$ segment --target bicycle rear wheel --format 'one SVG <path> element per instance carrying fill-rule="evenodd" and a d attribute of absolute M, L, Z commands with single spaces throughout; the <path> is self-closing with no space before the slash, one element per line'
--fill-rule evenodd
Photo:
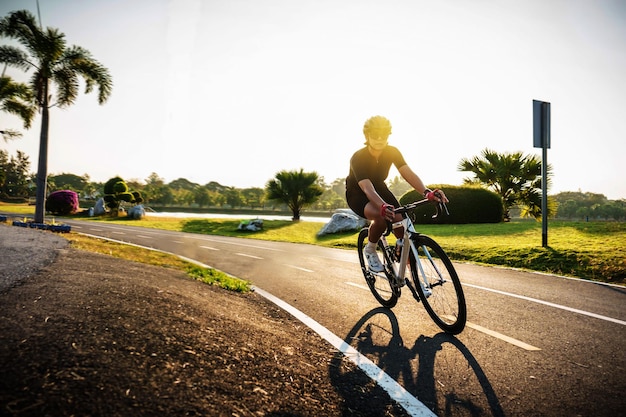
<path fill-rule="evenodd" d="M 466 323 L 467 311 L 465 299 L 461 284 L 453 265 L 444 251 L 432 238 L 424 235 L 418 235 L 413 238 L 413 243 L 417 252 L 417 259 L 411 258 L 411 269 L 413 281 L 417 292 L 429 315 L 440 328 L 449 334 L 459 334 L 464 328 Z"/>
<path fill-rule="evenodd" d="M 378 302 L 384 307 L 391 308 L 395 306 L 398 300 L 399 291 L 391 285 L 392 279 L 392 261 L 387 253 L 385 252 L 383 244 L 379 241 L 377 248 L 378 255 L 385 267 L 385 271 L 378 273 L 370 271 L 367 262 L 364 257 L 363 250 L 368 241 L 368 228 L 363 228 L 359 234 L 357 244 L 360 265 L 366 281 L 372 293 Z"/>

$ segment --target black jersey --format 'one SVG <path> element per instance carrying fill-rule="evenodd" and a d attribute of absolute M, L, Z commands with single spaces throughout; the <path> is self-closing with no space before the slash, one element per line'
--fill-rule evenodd
<path fill-rule="evenodd" d="M 346 188 L 348 191 L 355 190 L 361 190 L 358 184 L 360 180 L 369 179 L 373 184 L 375 188 L 385 187 L 385 182 L 388 176 L 390 168 L 393 163 L 397 169 L 407 164 L 406 163 L 401 153 L 396 147 L 390 146 L 386 146 L 383 150 L 378 159 L 371 155 L 367 147 L 365 147 L 355 152 L 350 161 L 350 169 L 349 174 L 346 180 Z"/>

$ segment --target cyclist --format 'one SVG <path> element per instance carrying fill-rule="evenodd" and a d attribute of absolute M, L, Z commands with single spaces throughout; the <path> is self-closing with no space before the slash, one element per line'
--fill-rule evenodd
<path fill-rule="evenodd" d="M 358 215 L 369 220 L 368 241 L 364 251 L 370 270 L 374 272 L 383 272 L 384 268 L 376 252 L 376 246 L 382 234 L 386 231 L 387 221 L 401 221 L 401 214 L 394 214 L 394 208 L 401 205 L 385 183 L 392 163 L 401 175 L 415 190 L 421 193 L 430 200 L 449 202 L 442 190 L 430 190 L 425 186 L 420 178 L 406 163 L 400 151 L 395 147 L 388 145 L 388 138 L 391 133 L 391 122 L 383 116 L 373 116 L 366 121 L 363 128 L 363 132 L 366 140 L 364 147 L 354 153 L 351 158 L 349 174 L 346 180 L 346 197 L 349 207 Z M 403 230 L 395 229 L 394 233 L 398 239 L 402 237 Z"/>

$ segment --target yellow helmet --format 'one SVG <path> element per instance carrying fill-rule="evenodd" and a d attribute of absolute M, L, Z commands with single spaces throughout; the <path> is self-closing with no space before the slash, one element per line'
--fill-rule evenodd
<path fill-rule="evenodd" d="M 388 135 L 391 134 L 391 124 L 389 120 L 382 116 L 378 115 L 369 118 L 365 123 L 363 127 L 363 132 L 367 139 L 367 137 L 369 132 L 375 130 L 384 133 Z"/>

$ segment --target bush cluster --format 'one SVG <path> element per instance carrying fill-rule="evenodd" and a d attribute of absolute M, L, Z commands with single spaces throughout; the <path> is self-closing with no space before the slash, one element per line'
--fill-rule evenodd
<path fill-rule="evenodd" d="M 411 214 L 414 222 L 420 224 L 456 224 L 479 223 L 497 223 L 503 221 L 503 206 L 501 197 L 497 194 L 488 190 L 479 187 L 467 186 L 439 185 L 433 185 L 428 188 L 442 188 L 450 201 L 447 205 L 450 214 L 449 216 L 444 213 L 435 219 L 432 217 L 436 212 L 436 205 L 427 205 L 419 207 Z M 418 193 L 413 189 L 403 195 L 399 200 L 402 205 L 412 202 L 423 199 L 423 196 Z"/>
<path fill-rule="evenodd" d="M 78 195 L 76 192 L 69 190 L 59 190 L 53 192 L 47 197 L 45 205 L 46 211 L 56 215 L 69 215 L 77 212 L 79 208 L 79 200 Z"/>

